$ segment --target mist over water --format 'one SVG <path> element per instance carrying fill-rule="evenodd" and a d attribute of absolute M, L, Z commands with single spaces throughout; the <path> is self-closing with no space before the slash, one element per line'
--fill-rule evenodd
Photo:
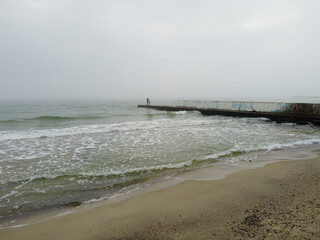
<path fill-rule="evenodd" d="M 122 191 L 128 191 L 164 177 L 172 176 L 187 169 L 224 162 L 248 161 L 264 151 L 320 142 L 320 129 L 309 125 L 301 126 L 293 124 L 277 124 L 266 119 L 232 118 L 217 116 L 203 116 L 197 112 L 168 112 L 136 108 L 142 101 L 77 101 L 13 102 L 1 103 L 0 114 L 0 221 L 4 221 L 45 209 L 76 205 L 94 199 L 109 197 Z M 175 102 L 161 101 L 167 105 Z"/>

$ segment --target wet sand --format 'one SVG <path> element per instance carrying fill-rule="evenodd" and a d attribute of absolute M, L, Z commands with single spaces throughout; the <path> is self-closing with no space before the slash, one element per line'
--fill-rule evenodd
<path fill-rule="evenodd" d="M 140 195 L 111 204 L 96 207 L 27 226 L 18 228 L 4 230 L 0 231 L 0 240 L 31 239 L 35 240 L 40 239 L 320 239 L 320 157 L 310 159 L 272 163 L 262 167 L 240 171 L 229 175 L 225 179 L 210 181 L 186 181 L 174 186 Z"/>

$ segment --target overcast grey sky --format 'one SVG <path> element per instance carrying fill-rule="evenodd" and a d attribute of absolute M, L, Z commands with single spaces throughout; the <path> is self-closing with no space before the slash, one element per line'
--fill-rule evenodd
<path fill-rule="evenodd" d="M 67 98 L 153 98 L 209 98 L 213 99 L 226 98 L 237 98 L 311 96 L 320 95 L 320 0 L 264 0 L 157 0 L 0 0 L 0 99 Z"/>

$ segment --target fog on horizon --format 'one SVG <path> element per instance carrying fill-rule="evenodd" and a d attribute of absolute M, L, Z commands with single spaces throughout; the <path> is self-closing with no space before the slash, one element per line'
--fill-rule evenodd
<path fill-rule="evenodd" d="M 300 1 L 288 0 L 256 1 L 252 0 L 240 1 L 214 1 L 206 0 L 198 1 L 182 0 L 168 1 L 143 0 L 131 1 L 127 0 L 111 1 L 96 0 L 92 1 L 77 0 L 2 0 L 0 6 L 0 100 L 30 99 L 144 99 L 148 96 L 152 99 L 238 99 L 307 97 L 319 96 L 320 82 L 320 47 L 320 17 L 318 13 L 320 2 L 315 0 Z"/>

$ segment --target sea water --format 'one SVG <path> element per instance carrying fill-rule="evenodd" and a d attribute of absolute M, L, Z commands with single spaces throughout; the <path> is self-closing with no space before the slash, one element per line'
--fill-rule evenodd
<path fill-rule="evenodd" d="M 320 142 L 320 128 L 311 125 L 279 124 L 263 118 L 238 118 L 218 116 L 203 116 L 198 112 L 168 112 L 149 109 L 137 108 L 137 104 L 143 104 L 143 101 L 121 100 L 114 101 L 108 100 L 84 101 L 54 101 L 0 102 L 0 222 L 5 222 L 41 211 L 59 208 L 66 206 L 74 206 L 99 199 L 109 198 L 117 194 L 134 190 L 152 182 L 173 176 L 186 170 L 215 164 L 242 161 L 252 161 L 260 154 L 271 150 L 311 144 Z M 175 105 L 174 101 L 161 101 L 158 103 Z"/>

